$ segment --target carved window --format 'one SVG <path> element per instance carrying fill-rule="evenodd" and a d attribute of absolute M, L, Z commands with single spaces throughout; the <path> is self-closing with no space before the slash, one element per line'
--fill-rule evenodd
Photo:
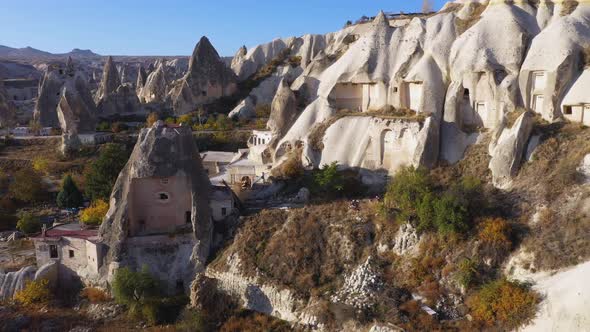
<path fill-rule="evenodd" d="M 69 256 L 70 258 L 74 258 L 75 255 L 74 250 L 69 250 Z"/>
<path fill-rule="evenodd" d="M 57 245 L 49 245 L 50 257 L 51 258 L 58 258 L 58 254 Z"/>

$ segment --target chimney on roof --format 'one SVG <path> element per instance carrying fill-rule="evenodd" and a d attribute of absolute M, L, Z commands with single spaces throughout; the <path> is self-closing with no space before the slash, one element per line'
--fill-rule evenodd
<path fill-rule="evenodd" d="M 47 228 L 46 224 L 43 224 L 42 227 L 42 237 L 44 237 L 45 239 L 46 235 Z"/>

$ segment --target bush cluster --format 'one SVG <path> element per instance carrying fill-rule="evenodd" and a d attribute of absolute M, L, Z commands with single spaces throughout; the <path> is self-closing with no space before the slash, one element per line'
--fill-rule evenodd
<path fill-rule="evenodd" d="M 106 214 L 109 208 L 109 204 L 103 200 L 99 200 L 101 199 L 95 201 L 87 208 L 81 211 L 79 216 L 81 222 L 87 225 L 96 226 L 100 225 Z"/>
<path fill-rule="evenodd" d="M 34 280 L 27 282 L 24 288 L 20 291 L 15 294 L 14 299 L 18 302 L 26 306 L 37 304 L 43 304 L 48 303 L 51 299 L 52 295 L 48 285 L 48 280 L 44 279 L 40 279 L 38 280 Z"/>
<path fill-rule="evenodd" d="M 27 212 L 23 212 L 20 216 L 16 226 L 18 230 L 26 234 L 33 234 L 39 232 L 41 229 L 41 224 L 38 218 L 34 214 Z"/>
<path fill-rule="evenodd" d="M 81 291 L 80 296 L 87 299 L 92 303 L 99 303 L 106 302 L 110 300 L 110 298 L 106 292 L 101 289 L 92 287 L 88 287 L 86 288 L 85 288 Z"/>
<path fill-rule="evenodd" d="M 122 268 L 117 270 L 113 279 L 112 290 L 113 295 L 117 303 L 125 305 L 128 309 L 131 316 L 145 319 L 151 324 L 167 323 L 176 320 L 181 310 L 188 302 L 186 296 L 166 297 L 162 295 L 161 282 L 151 275 L 146 265 L 142 270 L 138 272 L 133 271 L 128 268 Z"/>
<path fill-rule="evenodd" d="M 127 162 L 129 155 L 124 146 L 114 143 L 108 143 L 101 150 L 99 156 L 95 162 L 89 165 L 89 166 L 85 171 L 85 193 L 87 197 L 93 201 L 99 199 L 107 200 L 111 193 L 112 189 L 119 174 Z"/>
<path fill-rule="evenodd" d="M 427 169 L 420 168 L 416 169 L 410 166 L 401 169 L 389 185 L 384 198 L 384 207 L 388 210 L 394 210 L 399 221 L 404 222 L 408 221 L 416 224 L 419 231 L 436 230 L 442 234 L 464 234 L 472 228 L 472 221 L 476 213 L 476 209 L 481 208 L 481 182 L 474 178 L 467 177 L 443 191 L 437 191 Z"/>
<path fill-rule="evenodd" d="M 467 303 L 474 319 L 484 325 L 489 326 L 496 324 L 502 325 L 510 329 L 514 329 L 530 320 L 535 315 L 536 309 L 540 299 L 538 294 L 531 290 L 529 285 L 504 279 L 500 279 L 486 284 L 477 292 L 468 299 Z"/>

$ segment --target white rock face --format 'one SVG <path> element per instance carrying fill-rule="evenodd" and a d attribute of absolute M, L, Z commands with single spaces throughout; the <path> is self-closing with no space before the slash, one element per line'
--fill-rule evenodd
<path fill-rule="evenodd" d="M 586 183 L 590 183 L 590 154 L 587 154 L 584 158 L 581 164 L 577 169 L 577 171 L 581 173 L 585 178 L 586 179 Z"/>
<path fill-rule="evenodd" d="M 14 272 L 10 272 L 5 274 L 0 274 L 0 299 L 11 299 L 16 293 L 24 288 L 26 283 L 27 282 L 34 279 L 35 273 L 35 269 L 33 266 L 29 266 L 23 268 L 18 271 Z"/>
<path fill-rule="evenodd" d="M 511 128 L 502 130 L 497 139 L 493 139 L 489 149 L 491 157 L 489 167 L 492 173 L 494 186 L 505 189 L 510 187 L 512 177 L 516 175 L 523 159 L 527 145 L 533 126 L 533 117 L 531 113 L 525 111 L 517 120 L 515 124 Z"/>
<path fill-rule="evenodd" d="M 523 328 L 522 331 L 530 332 L 559 331 L 588 331 L 590 326 L 590 313 L 587 309 L 590 305 L 590 285 L 587 281 L 588 275 L 590 275 L 590 262 L 586 262 L 569 269 L 557 272 L 553 274 L 545 272 L 521 276 L 518 279 L 525 281 L 531 281 L 536 284 L 532 287 L 543 295 L 543 300 L 541 303 L 539 312 L 531 324 Z"/>

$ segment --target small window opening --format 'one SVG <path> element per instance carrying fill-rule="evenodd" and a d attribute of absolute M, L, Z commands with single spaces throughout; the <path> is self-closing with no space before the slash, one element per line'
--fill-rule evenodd
<path fill-rule="evenodd" d="M 222 209 L 221 207 L 221 213 L 224 217 L 227 213 L 227 208 L 223 207 Z"/>
<path fill-rule="evenodd" d="M 169 199 L 169 198 L 168 194 L 164 193 L 159 193 L 158 196 L 160 200 L 164 200 L 165 201 Z"/>
<path fill-rule="evenodd" d="M 470 96 L 470 92 L 469 89 L 464 89 L 464 98 L 468 98 Z"/>
<path fill-rule="evenodd" d="M 145 232 L 146 224 L 145 220 L 139 220 L 140 230 L 141 231 L 143 232 L 144 230 Z"/>
<path fill-rule="evenodd" d="M 207 96 L 207 91 L 202 91 L 202 96 Z"/>
<path fill-rule="evenodd" d="M 393 90 L 394 93 L 397 93 L 398 91 L 398 87 L 394 87 Z"/>
<path fill-rule="evenodd" d="M 167 178 L 162 178 L 160 181 L 162 185 L 167 185 L 169 183 L 169 179 Z"/>
<path fill-rule="evenodd" d="M 74 250 L 69 250 L 69 258 L 74 258 L 75 254 L 74 255 Z"/>
<path fill-rule="evenodd" d="M 49 248 L 50 254 L 50 258 L 58 258 L 58 254 L 57 247 L 56 245 L 50 245 Z"/>
<path fill-rule="evenodd" d="M 572 112 L 572 107 L 570 106 L 564 106 L 564 114 L 566 115 L 570 115 L 574 112 Z"/>
<path fill-rule="evenodd" d="M 192 222 L 192 220 L 191 211 L 186 211 L 185 214 L 185 223 L 187 224 L 191 224 Z"/>
<path fill-rule="evenodd" d="M 62 75 L 63 75 L 63 70 L 61 69 L 59 69 L 59 74 Z"/>
<path fill-rule="evenodd" d="M 177 280 L 176 283 L 176 292 L 179 293 L 183 293 L 184 291 L 184 282 L 181 280 Z"/>

